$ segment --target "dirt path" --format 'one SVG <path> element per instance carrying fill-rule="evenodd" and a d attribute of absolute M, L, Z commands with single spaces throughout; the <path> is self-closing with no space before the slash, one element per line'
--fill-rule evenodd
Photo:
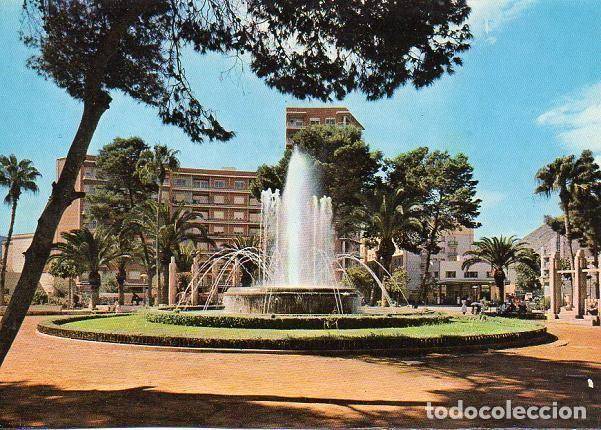
<path fill-rule="evenodd" d="M 91 343 L 48 337 L 36 333 L 35 326 L 43 317 L 28 317 L 0 373 L 0 426 L 40 426 L 59 427 L 120 426 L 310 427 L 410 426 L 451 427 L 486 425 L 491 426 L 586 426 L 601 427 L 601 329 L 555 323 L 549 325 L 549 330 L 559 338 L 552 344 L 463 356 L 444 356 L 410 359 L 221 353 L 190 353 L 159 351 L 132 346 Z M 516 405 L 551 405 L 554 400 L 561 405 L 582 405 L 587 407 L 587 421 L 502 421 L 426 420 L 426 402 L 453 407 L 461 399 L 465 405 L 504 405 L 509 398 Z M 595 388 L 588 388 L 587 378 L 593 378 Z"/>

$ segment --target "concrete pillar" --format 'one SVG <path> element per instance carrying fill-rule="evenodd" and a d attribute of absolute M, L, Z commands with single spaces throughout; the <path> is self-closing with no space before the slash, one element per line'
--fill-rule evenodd
<path fill-rule="evenodd" d="M 557 318 L 561 307 L 561 276 L 558 272 L 560 265 L 560 255 L 557 250 L 550 258 L 549 263 L 549 283 L 550 303 L 549 318 Z"/>
<path fill-rule="evenodd" d="M 177 289 L 177 266 L 175 262 L 175 257 L 171 257 L 171 261 L 169 265 L 169 281 L 168 290 L 169 296 L 168 301 L 169 305 L 176 305 Z"/>
<path fill-rule="evenodd" d="M 576 318 L 583 318 L 585 311 L 586 287 L 586 272 L 582 271 L 587 268 L 587 263 L 584 251 L 583 249 L 579 249 L 576 253 L 575 257 L 574 266 L 575 273 L 574 274 L 573 306 L 576 312 Z"/>

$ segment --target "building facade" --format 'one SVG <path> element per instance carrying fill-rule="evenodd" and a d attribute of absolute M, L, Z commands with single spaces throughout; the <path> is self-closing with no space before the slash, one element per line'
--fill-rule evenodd
<path fill-rule="evenodd" d="M 431 256 L 429 271 L 431 278 L 435 281 L 435 285 L 428 290 L 427 302 L 433 304 L 457 304 L 463 299 L 478 300 L 482 299 L 493 300 L 499 300 L 489 264 L 480 263 L 476 264 L 466 270 L 462 269 L 462 264 L 465 259 L 464 254 L 471 249 L 474 241 L 474 229 L 463 229 L 450 232 L 443 236 L 439 244 L 441 251 Z M 393 257 L 391 266 L 393 270 L 400 268 L 405 269 L 409 277 L 409 300 L 421 300 L 420 293 L 421 278 L 425 272 L 426 256 L 397 249 Z M 362 246 L 362 258 L 368 262 L 376 259 L 375 249 Z"/>
<path fill-rule="evenodd" d="M 251 171 L 240 171 L 233 168 L 216 169 L 182 168 L 170 173 L 163 186 L 163 201 L 172 208 L 180 204 L 199 214 L 195 222 L 205 227 L 214 244 L 202 243 L 197 245 L 202 256 L 206 258 L 236 237 L 252 236 L 259 233 L 260 217 L 260 204 L 250 193 L 250 182 L 256 177 L 256 173 Z M 86 199 L 82 198 L 73 202 L 65 211 L 57 229 L 55 240 L 59 241 L 63 232 L 81 228 L 88 222 L 86 218 Z M 94 193 L 103 182 L 98 176 L 95 156 L 88 155 L 76 180 L 75 189 L 89 194 Z M 133 292 L 142 293 L 145 286 L 143 267 L 133 263 L 127 270 L 126 287 Z M 57 177 L 64 166 L 64 158 L 57 159 Z M 86 226 L 92 229 L 96 227 L 93 223 Z M 82 279 L 85 286 L 85 275 Z"/>
<path fill-rule="evenodd" d="M 5 298 L 11 295 L 24 268 L 25 258 L 24 254 L 31 244 L 34 233 L 26 233 L 24 234 L 14 234 L 11 239 L 7 256 L 5 290 Z M 54 279 L 50 274 L 45 271 L 41 276 L 38 287 L 43 289 L 47 293 L 54 293 Z M 4 250 L 6 237 L 0 243 L 1 250 Z"/>
<path fill-rule="evenodd" d="M 351 112 L 345 107 L 286 107 L 285 138 L 286 148 L 293 145 L 292 139 L 295 133 L 306 127 L 316 125 L 327 125 L 346 126 L 351 125 L 359 128 L 363 130 L 364 128 Z"/>

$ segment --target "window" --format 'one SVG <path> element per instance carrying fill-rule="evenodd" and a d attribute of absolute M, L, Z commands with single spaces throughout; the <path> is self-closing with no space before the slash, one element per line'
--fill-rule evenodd
<path fill-rule="evenodd" d="M 94 168 L 89 167 L 84 169 L 84 178 L 95 178 L 96 174 L 96 172 Z"/>
<path fill-rule="evenodd" d="M 175 178 L 174 181 L 174 185 L 180 187 L 184 187 L 188 186 L 188 182 L 183 178 Z"/>
<path fill-rule="evenodd" d="M 139 271 L 129 271 L 129 278 L 133 280 L 139 280 L 141 277 L 141 272 Z"/>
<path fill-rule="evenodd" d="M 194 188 L 198 188 L 205 189 L 209 188 L 209 181 L 207 180 L 203 180 L 195 179 L 193 182 Z"/>
<path fill-rule="evenodd" d="M 246 182 L 243 180 L 236 180 L 234 183 L 234 185 L 235 189 L 242 190 L 244 190 L 246 187 Z"/>
<path fill-rule="evenodd" d="M 244 228 L 240 226 L 235 226 L 233 229 L 233 233 L 236 234 L 244 234 Z"/>
<path fill-rule="evenodd" d="M 468 271 L 464 273 L 464 277 L 467 278 L 477 278 L 478 276 L 478 272 L 474 271 Z"/>
<path fill-rule="evenodd" d="M 335 125 L 336 123 L 336 122 L 335 118 L 330 117 L 325 119 L 325 124 L 328 125 Z"/>
<path fill-rule="evenodd" d="M 224 204 L 225 202 L 225 196 L 221 195 L 215 195 L 213 198 L 213 202 L 216 204 Z"/>
<path fill-rule="evenodd" d="M 251 197 L 249 203 L 250 205 L 254 205 L 255 206 L 260 204 L 259 200 L 255 199 L 257 198 Z"/>
<path fill-rule="evenodd" d="M 214 180 L 214 187 L 217 188 L 225 188 L 226 184 L 225 180 Z"/>
<path fill-rule="evenodd" d="M 245 196 L 234 196 L 233 199 L 234 204 L 239 205 L 244 205 L 245 203 Z"/>
<path fill-rule="evenodd" d="M 233 215 L 233 219 L 236 220 L 244 220 L 245 218 L 245 213 L 242 211 L 234 211 Z"/>
<path fill-rule="evenodd" d="M 291 119 L 288 121 L 288 125 L 291 127 L 301 127 L 305 124 L 304 123 L 302 119 Z"/>
<path fill-rule="evenodd" d="M 205 211 L 202 211 L 198 213 L 197 220 L 207 220 L 209 217 L 209 212 Z"/>
<path fill-rule="evenodd" d="M 225 218 L 225 214 L 224 211 L 214 211 L 213 214 L 213 218 L 216 219 L 223 219 Z"/>
<path fill-rule="evenodd" d="M 260 213 L 250 213 L 250 217 L 249 217 L 251 222 L 259 222 L 261 218 L 261 217 Z"/>
<path fill-rule="evenodd" d="M 310 125 L 319 125 L 320 123 L 320 119 L 318 118 L 310 118 Z"/>
<path fill-rule="evenodd" d="M 456 278 L 456 271 L 446 271 L 445 277 L 448 278 Z"/>
<path fill-rule="evenodd" d="M 249 231 L 249 235 L 259 235 L 260 231 L 259 229 L 255 228 L 250 228 Z"/>
<path fill-rule="evenodd" d="M 213 227 L 213 233 L 218 234 L 223 233 L 225 232 L 225 228 L 226 227 L 217 225 Z"/>
<path fill-rule="evenodd" d="M 433 272 L 433 277 L 436 279 L 440 278 L 439 277 L 439 273 L 440 272 L 437 271 Z"/>
<path fill-rule="evenodd" d="M 349 119 L 347 115 L 344 115 L 342 118 L 342 124 L 345 125 L 349 125 L 350 123 Z"/>
<path fill-rule="evenodd" d="M 197 195 L 193 196 L 192 200 L 194 204 L 205 204 L 209 203 L 209 199 L 208 195 Z"/>

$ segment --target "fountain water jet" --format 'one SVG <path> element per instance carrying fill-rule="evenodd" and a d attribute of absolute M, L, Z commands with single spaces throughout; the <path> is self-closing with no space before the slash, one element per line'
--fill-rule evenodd
<path fill-rule="evenodd" d="M 267 190 L 262 193 L 261 247 L 263 255 L 260 280 L 255 286 L 231 288 L 223 294 L 223 303 L 226 311 L 236 313 L 352 313 L 357 311 L 360 301 L 358 293 L 354 288 L 338 285 L 335 273 L 334 231 L 332 225 L 332 205 L 330 197 L 317 198 L 313 163 L 310 158 L 295 148 L 290 159 L 283 196 L 277 191 Z"/>

